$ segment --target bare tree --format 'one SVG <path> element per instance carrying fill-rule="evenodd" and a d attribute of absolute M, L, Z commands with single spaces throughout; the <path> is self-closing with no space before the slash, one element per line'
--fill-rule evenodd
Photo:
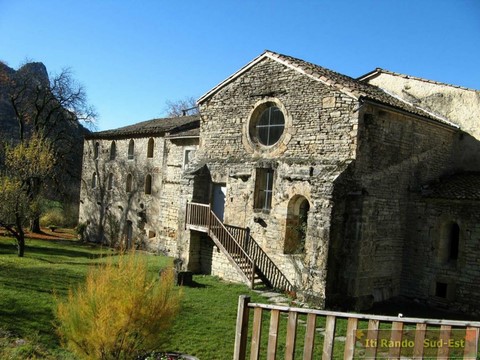
<path fill-rule="evenodd" d="M 85 89 L 74 80 L 69 69 L 63 69 L 59 74 L 49 77 L 43 64 L 39 63 L 28 63 L 12 74 L 8 72 L 8 68 L 4 67 L 0 70 L 0 80 L 6 84 L 8 91 L 8 99 L 13 109 L 18 126 L 18 140 L 22 142 L 27 140 L 36 134 L 40 134 L 51 141 L 53 151 L 57 160 L 58 168 L 53 178 L 57 185 L 68 184 L 72 178 L 80 178 L 81 169 L 78 158 L 82 152 L 82 134 L 85 130 L 80 123 L 93 123 L 96 116 L 94 108 L 88 105 Z M 39 218 L 40 214 L 39 209 L 31 224 L 31 231 L 40 232 Z M 30 188 L 33 194 L 41 188 L 41 184 L 36 184 Z M 65 179 L 65 175 L 71 178 Z"/>
<path fill-rule="evenodd" d="M 165 111 L 169 117 L 176 117 L 190 115 L 198 114 L 199 112 L 196 102 L 195 98 L 191 97 L 187 97 L 187 98 L 180 100 L 175 101 L 167 100 L 165 103 L 166 106 Z"/>

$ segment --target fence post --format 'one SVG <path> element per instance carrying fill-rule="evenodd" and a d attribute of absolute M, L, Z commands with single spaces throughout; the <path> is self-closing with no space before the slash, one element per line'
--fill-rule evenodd
<path fill-rule="evenodd" d="M 245 360 L 246 356 L 246 352 L 248 332 L 249 312 L 248 304 L 250 301 L 250 297 L 242 294 L 239 298 L 237 313 L 236 331 L 233 360 Z"/>
<path fill-rule="evenodd" d="M 211 221 L 211 206 L 209 203 L 208 207 L 207 220 L 207 230 L 209 235 L 210 235 Z"/>
<path fill-rule="evenodd" d="M 251 257 L 251 254 L 249 252 L 249 245 L 250 233 L 250 229 L 251 228 L 247 227 L 245 229 L 244 247 L 246 253 Z"/>
<path fill-rule="evenodd" d="M 251 289 L 254 289 L 255 276 L 255 272 L 256 268 L 255 260 L 252 260 L 252 265 L 251 282 Z"/>

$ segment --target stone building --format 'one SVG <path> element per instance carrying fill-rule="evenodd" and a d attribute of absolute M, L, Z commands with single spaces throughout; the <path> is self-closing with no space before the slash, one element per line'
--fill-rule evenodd
<path fill-rule="evenodd" d="M 183 172 L 198 146 L 199 138 L 199 116 L 187 116 L 182 118 L 156 119 L 117 129 L 92 133 L 86 137 L 84 147 L 83 173 L 81 190 L 79 222 L 87 224 L 86 237 L 91 241 L 101 241 L 116 246 L 148 248 L 174 255 L 178 249 L 176 239 L 179 229 L 183 227 L 182 211 L 178 206 L 178 199 L 184 187 Z"/>
<path fill-rule="evenodd" d="M 148 248 L 167 252 L 182 259 L 185 267 L 191 271 L 215 274 L 234 281 L 257 282 L 292 291 L 320 305 L 340 305 L 366 308 L 377 302 L 403 295 L 439 305 L 448 305 L 472 312 L 480 300 L 479 274 L 480 232 L 480 148 L 479 144 L 480 92 L 378 69 L 357 80 L 295 58 L 267 51 L 199 98 L 200 116 L 149 121 L 120 129 L 96 133 L 86 140 L 80 221 L 88 221 L 91 233 L 108 238 L 110 217 L 118 224 L 117 238 L 127 241 L 137 236 Z M 133 140 L 139 152 L 133 161 L 127 159 L 129 145 Z M 108 173 L 118 179 L 119 191 L 110 193 Z M 109 149 L 115 141 L 121 156 L 109 161 Z M 154 141 L 156 158 L 148 158 L 149 141 Z M 130 174 L 137 192 L 128 191 Z M 149 195 L 145 190 L 149 173 L 152 188 Z M 105 192 L 98 183 L 107 184 Z M 113 200 L 101 201 L 102 196 Z"/>

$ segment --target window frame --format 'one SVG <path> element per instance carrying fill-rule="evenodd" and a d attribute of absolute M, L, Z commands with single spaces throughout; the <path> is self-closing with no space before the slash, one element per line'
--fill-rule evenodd
<path fill-rule="evenodd" d="M 270 104 L 264 109 L 260 113 L 257 117 L 252 124 L 252 137 L 260 146 L 269 147 L 273 146 L 278 143 L 282 136 L 285 131 L 285 117 L 281 109 L 275 104 Z M 276 125 L 273 112 L 278 111 L 281 115 L 281 119 L 282 123 L 277 124 Z M 274 128 L 281 128 L 281 133 L 277 136 L 276 134 L 274 142 L 271 138 L 274 132 Z M 263 122 L 266 120 L 266 123 Z"/>
<path fill-rule="evenodd" d="M 97 140 L 94 145 L 93 155 L 93 159 L 96 160 L 98 160 L 100 152 L 100 144 Z"/>
<path fill-rule="evenodd" d="M 147 195 L 151 195 L 152 193 L 152 188 L 153 178 L 151 174 L 147 174 L 145 177 L 144 184 L 144 194 Z"/>
<path fill-rule="evenodd" d="M 129 160 L 133 160 L 135 157 L 135 143 L 133 139 L 130 139 L 128 146 L 127 159 Z"/>
<path fill-rule="evenodd" d="M 98 176 L 96 172 L 93 172 L 91 180 L 91 185 L 92 189 L 96 189 L 98 185 Z"/>
<path fill-rule="evenodd" d="M 154 150 L 155 142 L 153 138 L 151 138 L 153 137 L 149 138 L 147 145 L 147 159 L 150 159 L 154 157 Z"/>
<path fill-rule="evenodd" d="M 109 158 L 111 160 L 115 160 L 116 158 L 116 143 L 114 139 L 111 143 L 110 147 L 110 151 Z"/>
<path fill-rule="evenodd" d="M 110 172 L 108 177 L 107 186 L 107 190 L 112 190 L 114 186 L 114 176 L 112 172 Z"/>
<path fill-rule="evenodd" d="M 244 123 L 243 127 L 242 142 L 248 152 L 259 155 L 272 157 L 277 156 L 285 151 L 292 138 L 292 118 L 286 108 L 280 100 L 274 97 L 265 97 L 253 104 L 252 109 L 249 114 L 247 119 Z M 257 124 L 260 122 L 262 114 L 268 109 L 276 107 L 283 116 L 283 128 L 281 134 L 276 136 L 278 137 L 275 142 L 265 142 L 270 145 L 266 145 L 264 140 L 260 140 L 261 136 L 257 130 L 263 128 L 261 127 L 257 128 Z"/>
<path fill-rule="evenodd" d="M 131 193 L 133 189 L 133 177 L 131 173 L 128 173 L 126 179 L 126 186 L 125 188 L 127 193 Z"/>
<path fill-rule="evenodd" d="M 275 170 L 271 168 L 257 168 L 255 177 L 254 208 L 255 211 L 270 212 L 272 208 L 273 196 L 273 188 L 275 177 Z"/>

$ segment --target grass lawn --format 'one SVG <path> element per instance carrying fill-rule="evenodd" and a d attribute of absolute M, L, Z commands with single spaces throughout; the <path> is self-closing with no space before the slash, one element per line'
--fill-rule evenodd
<path fill-rule="evenodd" d="M 24 258 L 17 258 L 14 239 L 0 236 L 0 359 L 76 359 L 73 355 L 61 347 L 53 325 L 54 317 L 55 297 L 65 298 L 69 288 L 75 287 L 84 280 L 90 266 L 103 263 L 107 255 L 113 255 L 112 250 L 88 244 L 81 243 L 68 234 L 56 232 L 40 239 L 28 239 Z M 180 312 L 169 332 L 169 339 L 162 350 L 177 351 L 194 355 L 203 360 L 231 360 L 233 353 L 237 305 L 239 296 L 243 294 L 250 296 L 252 302 L 266 302 L 265 298 L 249 290 L 246 286 L 225 282 L 214 277 L 197 275 L 194 279 L 194 287 L 182 287 L 183 297 Z M 143 254 L 147 259 L 152 276 L 158 276 L 158 270 L 172 264 L 172 258 Z M 344 340 L 339 340 L 346 335 L 346 320 L 338 320 L 336 325 L 335 358 L 343 358 Z M 280 320 L 278 353 L 277 358 L 284 358 L 287 317 L 282 315 Z M 318 318 L 315 336 L 316 351 L 315 358 L 320 357 L 323 340 L 322 330 L 325 326 L 325 319 Z M 302 358 L 305 325 L 299 325 L 295 358 Z M 268 337 L 269 317 L 264 311 L 262 327 L 262 349 L 266 348 Z M 300 315 L 298 324 L 306 324 L 306 316 Z M 366 329 L 367 322 L 359 323 L 359 329 Z"/>
<path fill-rule="evenodd" d="M 106 255 L 112 254 L 111 250 L 81 243 L 73 239 L 67 240 L 52 240 L 28 239 L 24 258 L 17 258 L 15 244 L 12 238 L 0 237 L 0 359 L 46 358 L 51 359 L 74 359 L 73 355 L 62 349 L 55 333 L 53 322 L 54 296 L 65 297 L 69 288 L 75 286 L 85 279 L 89 266 L 101 263 Z M 182 309 L 170 333 L 170 339 L 163 350 L 180 351 L 194 355 L 203 360 L 219 360 L 232 358 L 234 341 L 237 304 L 239 295 L 248 294 L 255 301 L 265 302 L 265 299 L 250 291 L 246 286 L 224 282 L 212 276 L 194 276 L 195 287 L 182 287 L 183 294 Z M 173 259 L 162 256 L 144 255 L 149 257 L 149 265 L 153 274 L 157 275 L 159 269 L 170 264 Z"/>

